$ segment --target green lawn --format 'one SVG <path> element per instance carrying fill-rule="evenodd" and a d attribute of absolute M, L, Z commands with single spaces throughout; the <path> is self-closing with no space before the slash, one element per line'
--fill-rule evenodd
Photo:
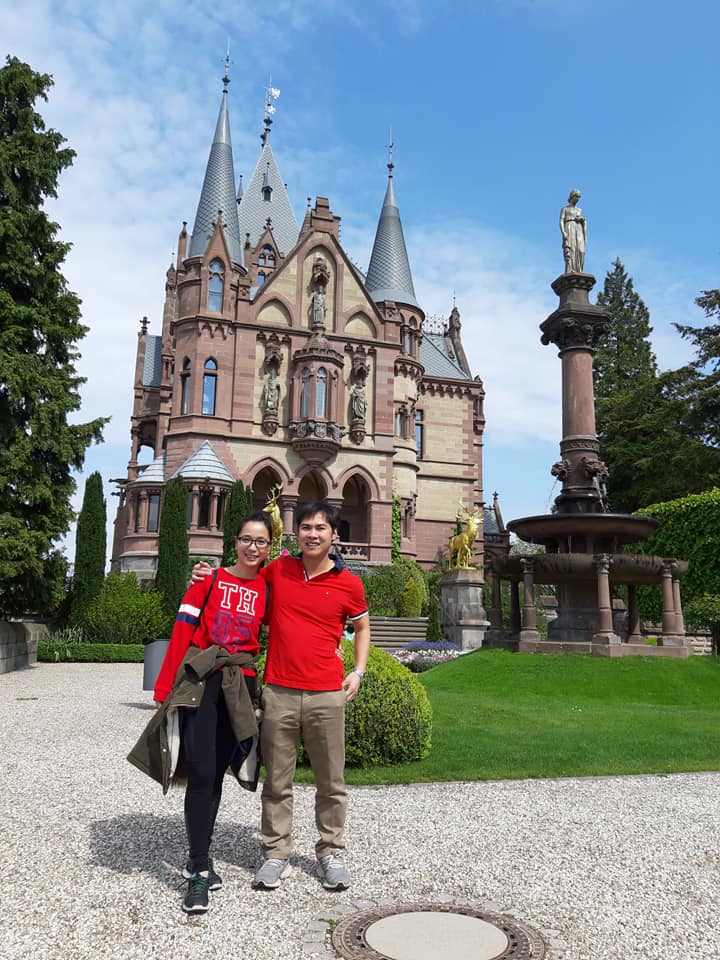
<path fill-rule="evenodd" d="M 675 772 L 720 769 L 720 658 L 692 657 L 685 661 L 634 657 L 614 660 L 580 655 L 534 655 L 482 649 L 419 675 L 433 706 L 432 750 L 425 760 L 401 766 L 346 770 L 348 783 L 370 784 Z M 299 779 L 308 779 L 309 771 L 299 771 Z"/>

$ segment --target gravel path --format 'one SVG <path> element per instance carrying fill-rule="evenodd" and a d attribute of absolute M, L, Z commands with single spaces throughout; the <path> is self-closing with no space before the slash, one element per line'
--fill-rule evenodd
<path fill-rule="evenodd" d="M 296 853 L 293 873 L 276 893 L 253 891 L 249 883 L 258 858 L 259 795 L 246 794 L 228 779 L 215 840 L 216 863 L 226 882 L 205 918 L 186 918 L 181 910 L 180 868 L 185 854 L 181 791 L 162 797 L 160 788 L 124 760 L 150 713 L 149 694 L 141 692 L 141 665 L 44 665 L 0 677 L 0 845 L 5 878 L 0 925 L 0 957 L 4 960 L 89 960 L 93 958 L 188 960 L 229 957 L 251 960 L 297 960 L 311 955 L 308 941 L 322 939 L 322 918 L 364 902 L 467 898 L 495 906 L 564 943 L 551 954 L 564 960 L 668 960 L 685 957 L 720 960 L 720 773 L 539 781 L 460 783 L 351 789 L 347 839 L 353 887 L 340 895 L 325 892 L 314 875 L 312 787 L 296 787 Z"/>

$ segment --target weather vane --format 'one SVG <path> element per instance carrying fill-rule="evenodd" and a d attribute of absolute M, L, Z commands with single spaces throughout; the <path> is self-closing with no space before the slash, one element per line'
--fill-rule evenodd
<path fill-rule="evenodd" d="M 394 145 L 392 131 L 392 127 L 390 127 L 390 131 L 388 149 L 388 163 L 387 165 L 391 175 L 394 167 L 393 156 L 393 151 Z"/>
<path fill-rule="evenodd" d="M 271 118 L 276 111 L 276 107 L 273 104 L 272 100 L 277 100 L 280 96 L 281 90 L 272 86 L 271 77 L 268 80 L 268 85 L 266 89 L 265 106 L 265 119 Z"/>

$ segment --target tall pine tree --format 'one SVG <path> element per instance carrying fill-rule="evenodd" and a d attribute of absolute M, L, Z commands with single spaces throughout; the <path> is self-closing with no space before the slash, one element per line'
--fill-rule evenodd
<path fill-rule="evenodd" d="M 88 330 L 81 322 L 80 301 L 68 288 L 61 269 L 70 245 L 56 240 L 59 228 L 42 210 L 46 198 L 56 196 L 59 173 L 71 165 L 74 155 L 59 132 L 47 128 L 34 107 L 37 98 L 45 100 L 52 80 L 11 56 L 0 70 L 0 616 L 52 611 L 63 597 L 66 563 L 54 545 L 67 531 L 74 517 L 70 501 L 76 485 L 71 470 L 81 468 L 88 445 L 101 440 L 103 418 L 83 424 L 68 423 L 69 416 L 80 408 L 79 386 L 85 381 L 76 374 L 77 346 Z"/>
<path fill-rule="evenodd" d="M 689 408 L 689 427 L 710 449 L 717 450 L 720 446 L 720 289 L 703 291 L 694 301 L 704 312 L 710 322 L 701 327 L 677 324 L 675 326 L 682 336 L 693 344 L 696 352 L 694 361 L 683 370 L 683 385 Z"/>
<path fill-rule="evenodd" d="M 76 625 L 82 624 L 87 609 L 93 599 L 100 593 L 104 580 L 106 560 L 106 503 L 103 497 L 102 479 L 100 473 L 96 471 L 87 478 L 81 511 L 78 517 L 76 532 L 76 542 L 70 622 Z"/>
<path fill-rule="evenodd" d="M 223 529 L 223 550 L 222 565 L 233 565 L 237 560 L 235 545 L 235 537 L 239 522 L 242 518 L 253 512 L 253 506 L 252 489 L 244 485 L 242 481 L 238 480 L 232 486 L 225 510 Z"/>
<path fill-rule="evenodd" d="M 187 529 L 187 508 L 188 498 L 187 489 L 181 477 L 176 477 L 167 482 L 160 517 L 158 543 L 158 554 L 155 587 L 163 596 L 164 607 L 169 619 L 174 618 L 186 589 L 188 580 L 189 548 Z"/>
<path fill-rule="evenodd" d="M 609 468 L 608 493 L 611 509 L 630 512 L 653 503 L 669 500 L 705 489 L 720 480 L 720 455 L 709 448 L 692 425 L 693 405 L 689 396 L 689 373 L 687 368 L 658 374 L 656 361 L 649 339 L 652 328 L 647 307 L 635 291 L 622 263 L 617 259 L 606 277 L 604 288 L 597 301 L 610 313 L 611 325 L 607 339 L 597 350 L 594 359 L 597 431 L 601 446 L 601 457 Z"/>

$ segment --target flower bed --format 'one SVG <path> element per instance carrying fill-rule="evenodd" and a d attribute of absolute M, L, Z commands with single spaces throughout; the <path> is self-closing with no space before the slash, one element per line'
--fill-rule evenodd
<path fill-rule="evenodd" d="M 461 649 L 459 645 L 448 641 L 412 641 L 402 649 L 389 651 L 396 660 L 413 672 L 423 672 L 439 664 L 447 662 L 456 658 L 460 655 Z"/>

